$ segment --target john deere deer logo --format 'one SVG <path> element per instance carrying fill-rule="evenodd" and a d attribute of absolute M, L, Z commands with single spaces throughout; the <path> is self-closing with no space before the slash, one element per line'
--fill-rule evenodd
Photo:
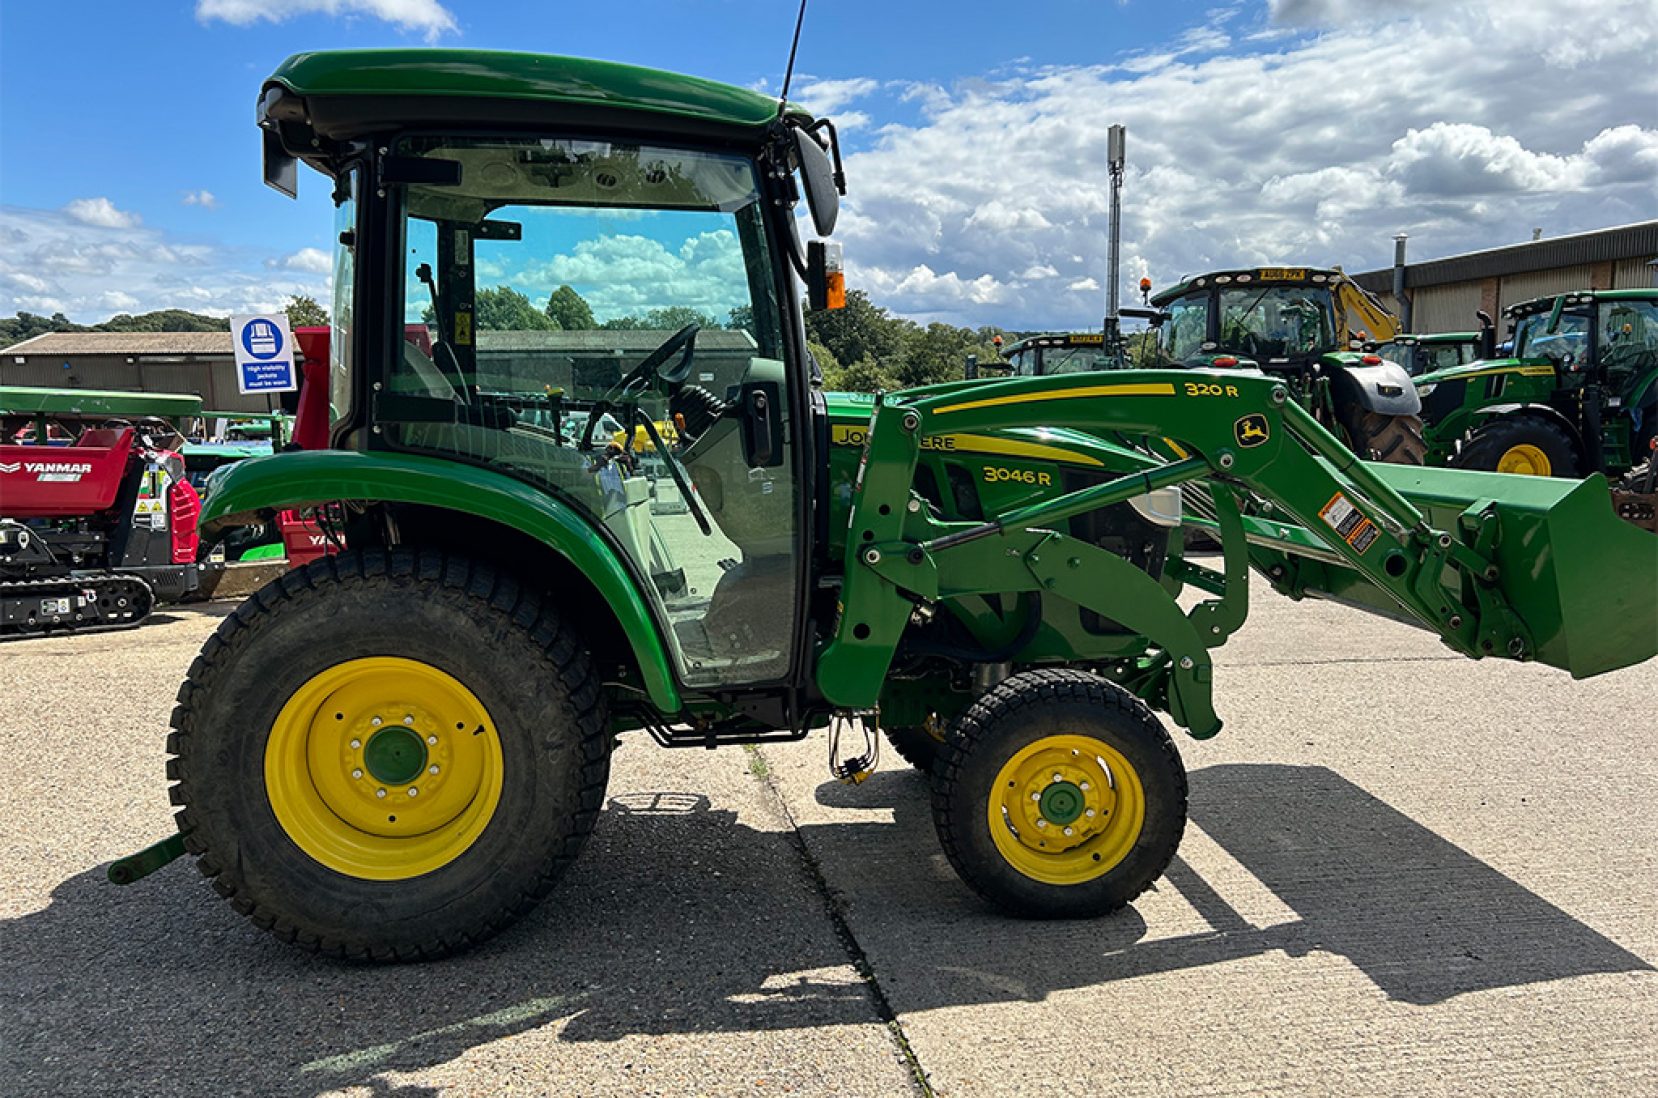
<path fill-rule="evenodd" d="M 1250 448 L 1266 443 L 1270 437 L 1267 418 L 1261 413 L 1253 413 L 1236 420 L 1234 427 L 1235 438 L 1241 447 Z"/>

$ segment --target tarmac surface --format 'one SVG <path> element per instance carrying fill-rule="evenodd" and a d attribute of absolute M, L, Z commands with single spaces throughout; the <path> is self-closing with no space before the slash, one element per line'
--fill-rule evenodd
<path fill-rule="evenodd" d="M 105 883 L 107 862 L 170 834 L 163 743 L 176 682 L 229 605 L 170 610 L 135 632 L 0 645 L 0 748 L 9 764 L 0 815 L 0 1094 L 413 1095 L 442 1094 L 1537 1094 L 1658 1093 L 1658 773 L 1652 733 L 1658 662 L 1580 683 L 1544 667 L 1460 660 L 1424 633 L 1327 604 L 1292 604 L 1262 592 L 1245 629 L 1217 654 L 1217 704 L 1228 727 L 1210 742 L 1177 737 L 1191 780 L 1192 822 L 1171 872 L 1129 912 L 1092 922 L 1025 923 L 995 915 L 957 881 L 936 847 L 923 779 L 886 751 L 883 771 L 855 789 L 828 780 L 825 737 L 757 750 L 661 750 L 636 733 L 617 748 L 607 809 L 578 865 L 537 912 L 472 955 L 388 969 L 316 959 L 265 935 L 220 901 L 187 860 L 124 889 Z"/>

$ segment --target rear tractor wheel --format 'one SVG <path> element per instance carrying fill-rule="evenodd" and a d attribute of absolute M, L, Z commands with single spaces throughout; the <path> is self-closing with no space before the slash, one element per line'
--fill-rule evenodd
<path fill-rule="evenodd" d="M 1394 415 L 1372 412 L 1361 412 L 1350 426 L 1349 431 L 1355 453 L 1368 460 L 1388 463 L 1419 466 L 1425 463 L 1426 448 L 1421 417 L 1414 415 Z"/>
<path fill-rule="evenodd" d="M 962 879 L 984 898 L 1015 915 L 1038 918 L 1092 917 L 1129 905 L 1164 872 L 1179 844 L 1186 821 L 1187 781 L 1177 752 L 1159 721 L 1142 702 L 1116 685 L 1077 670 L 1039 670 L 1012 676 L 979 698 L 959 720 L 933 769 L 933 812 L 943 849 Z"/>
<path fill-rule="evenodd" d="M 435 553 L 355 551 L 321 559 L 264 587 L 225 621 L 189 670 L 168 742 L 179 830 L 216 890 L 256 924 L 311 950 L 376 961 L 452 954 L 488 937 L 536 905 L 573 859 L 596 820 L 607 779 L 610 737 L 603 699 L 586 652 L 542 598 L 481 563 Z"/>
<path fill-rule="evenodd" d="M 1491 421 L 1474 432 L 1452 462 L 1458 468 L 1525 475 L 1573 477 L 1578 476 L 1578 462 L 1573 441 L 1564 429 L 1552 422 L 1534 415 L 1521 415 Z"/>
<path fill-rule="evenodd" d="M 923 724 L 914 726 L 884 727 L 882 731 L 897 754 L 917 770 L 925 774 L 930 772 L 934 761 L 943 747 L 945 727 L 937 714 L 931 714 Z"/>

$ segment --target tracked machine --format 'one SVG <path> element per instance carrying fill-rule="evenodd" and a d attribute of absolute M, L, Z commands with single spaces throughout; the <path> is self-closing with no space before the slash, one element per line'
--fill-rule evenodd
<path fill-rule="evenodd" d="M 126 628 L 141 624 L 158 602 L 181 600 L 197 588 L 198 496 L 186 478 L 176 422 L 200 414 L 200 400 L 195 396 L 0 387 L 0 637 Z"/>
<path fill-rule="evenodd" d="M 876 728 L 942 728 L 926 766 L 942 849 L 967 885 L 1005 912 L 1035 917 L 1099 916 L 1128 904 L 1164 872 L 1186 824 L 1186 774 L 1159 714 L 1197 738 L 1218 733 L 1214 654 L 1246 619 L 1253 571 L 1284 596 L 1331 598 L 1428 629 L 1465 657 L 1538 662 L 1582 678 L 1644 661 L 1658 648 L 1658 597 L 1650 587 L 1601 584 L 1604 574 L 1658 568 L 1658 538 L 1614 516 L 1604 479 L 1568 482 L 1362 462 L 1268 369 L 1129 370 L 954 383 L 861 398 L 815 391 L 798 302 L 835 303 L 839 259 L 822 239 L 801 245 L 793 220 L 801 199 L 819 238 L 832 233 L 841 183 L 832 125 L 753 91 L 604 62 L 518 54 L 401 50 L 297 55 L 261 89 L 267 178 L 291 193 L 299 159 L 328 178 L 340 219 L 326 445 L 238 463 L 215 485 L 204 531 L 284 509 L 335 509 L 348 547 L 269 584 L 228 617 L 187 673 L 168 742 L 178 834 L 110 868 L 128 881 L 185 852 L 240 913 L 289 942 L 335 955 L 390 960 L 447 955 L 497 932 L 544 897 L 576 855 L 602 807 L 615 734 L 641 728 L 668 749 L 791 740 L 828 727 L 833 772 L 851 782 L 869 772 Z M 718 301 L 746 336 L 716 344 L 696 323 L 658 334 L 655 350 L 631 354 L 596 326 L 587 353 L 489 359 L 476 342 L 477 271 L 570 269 L 575 255 L 601 318 L 628 302 Z M 687 503 L 685 515 L 656 514 L 625 446 L 638 429 L 648 434 Z M 641 284 L 635 258 L 654 249 L 697 267 L 697 277 Z M 1224 548 L 1217 562 L 1184 559 L 1177 527 L 1204 521 Z M 429 355 L 402 334 L 430 306 L 436 333 Z M 1207 483 L 1214 517 L 1185 514 L 1182 490 Z M 623 425 L 623 444 L 596 426 L 608 415 Z"/>

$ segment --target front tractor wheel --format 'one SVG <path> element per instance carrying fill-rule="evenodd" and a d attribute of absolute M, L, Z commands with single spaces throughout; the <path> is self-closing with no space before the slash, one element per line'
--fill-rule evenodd
<path fill-rule="evenodd" d="M 1578 476 L 1578 463 L 1573 440 L 1566 431 L 1554 423 L 1535 415 L 1522 415 L 1491 421 L 1476 431 L 1452 461 L 1459 468 L 1525 475 L 1573 477 Z"/>
<path fill-rule="evenodd" d="M 1079 670 L 1044 670 L 1016 674 L 982 696 L 961 717 L 944 746 L 933 772 L 933 812 L 943 849 L 963 880 L 984 897 L 1012 914 L 1038 918 L 1072 918 L 1104 915 L 1130 903 L 1163 873 L 1177 849 L 1186 821 L 1187 785 L 1184 769 L 1166 732 L 1148 707 L 1122 688 Z"/>
<path fill-rule="evenodd" d="M 542 598 L 482 564 L 442 554 L 369 551 L 323 558 L 264 587 L 223 623 L 192 666 L 173 718 L 171 777 L 180 831 L 215 888 L 258 925 L 313 950 L 380 961 L 438 956 L 466 948 L 501 929 L 543 897 L 575 855 L 596 820 L 608 773 L 609 729 L 597 681 L 584 650 Z"/>

